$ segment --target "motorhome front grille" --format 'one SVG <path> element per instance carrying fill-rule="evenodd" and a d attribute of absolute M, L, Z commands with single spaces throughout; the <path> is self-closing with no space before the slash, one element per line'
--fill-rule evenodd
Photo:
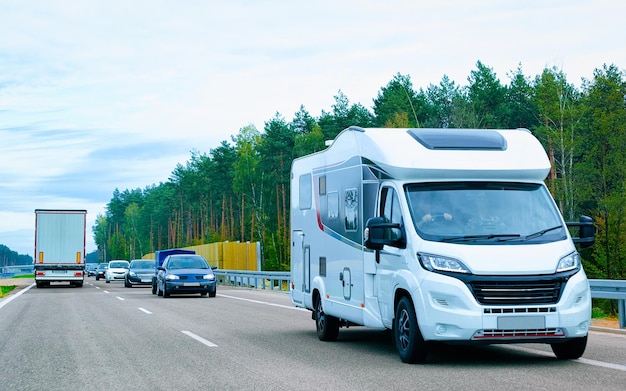
<path fill-rule="evenodd" d="M 474 296 L 479 303 L 485 305 L 517 305 L 540 304 L 554 304 L 558 302 L 562 290 L 563 282 L 558 280 L 546 280 L 532 281 L 526 279 L 522 280 L 510 280 L 506 281 L 488 280 L 482 281 L 476 280 L 469 283 Z"/>

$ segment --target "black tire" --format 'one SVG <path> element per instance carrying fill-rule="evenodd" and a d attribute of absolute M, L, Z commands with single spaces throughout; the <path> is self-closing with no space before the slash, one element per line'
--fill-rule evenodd
<path fill-rule="evenodd" d="M 321 297 L 317 297 L 315 305 L 315 318 L 317 334 L 320 341 L 334 341 L 337 339 L 339 331 L 339 319 L 333 316 L 326 314 L 323 310 Z"/>
<path fill-rule="evenodd" d="M 163 298 L 167 298 L 170 297 L 170 293 L 167 290 L 165 282 L 163 284 L 163 289 L 162 294 Z"/>
<path fill-rule="evenodd" d="M 428 347 L 420 331 L 414 307 L 412 301 L 406 297 L 401 298 L 396 307 L 394 322 L 394 338 L 399 355 L 402 361 L 406 363 L 420 363 L 425 361 L 428 353 Z"/>
<path fill-rule="evenodd" d="M 157 292 L 157 290 L 156 283 L 152 283 L 151 286 L 151 290 L 152 294 L 156 294 Z"/>
<path fill-rule="evenodd" d="M 158 284 L 158 281 L 157 284 L 156 290 L 157 296 L 163 296 L 163 292 L 160 288 Z"/>
<path fill-rule="evenodd" d="M 79 287 L 83 287 L 83 282 L 78 282 L 80 283 L 76 283 L 75 286 L 81 288 Z"/>
<path fill-rule="evenodd" d="M 43 288 L 44 286 L 44 284 L 42 282 L 38 281 L 36 283 L 36 287 L 39 288 Z"/>
<path fill-rule="evenodd" d="M 567 360 L 572 359 L 576 359 L 580 358 L 583 354 L 586 348 L 587 340 L 587 336 L 579 338 L 574 338 L 562 343 L 555 343 L 551 344 L 552 350 L 558 359 Z"/>
<path fill-rule="evenodd" d="M 214 298 L 212 297 L 216 297 L 216 289 L 215 289 L 211 291 L 209 291 L 209 297 Z"/>
<path fill-rule="evenodd" d="M 204 291 L 206 292 L 202 292 L 199 294 L 203 297 L 206 297 L 208 295 L 208 291 Z"/>
<path fill-rule="evenodd" d="M 110 280 L 106 279 L 105 281 L 106 283 L 110 283 Z"/>
<path fill-rule="evenodd" d="M 97 274 L 96 276 L 96 280 L 98 281 L 99 280 L 99 276 Z"/>
<path fill-rule="evenodd" d="M 131 288 L 132 286 L 126 278 L 124 282 L 125 283 L 125 287 L 127 288 Z"/>

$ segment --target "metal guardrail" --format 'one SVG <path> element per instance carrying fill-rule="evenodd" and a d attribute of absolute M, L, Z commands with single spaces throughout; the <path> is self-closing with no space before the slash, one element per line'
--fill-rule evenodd
<path fill-rule="evenodd" d="M 248 271 L 232 270 L 216 269 L 214 272 L 218 280 L 218 284 L 230 286 L 245 287 L 257 289 L 263 289 L 276 290 L 288 292 L 289 290 L 289 284 L 291 281 L 291 272 Z"/>
<path fill-rule="evenodd" d="M 618 308 L 619 328 L 626 328 L 626 280 L 613 280 L 591 279 L 589 280 L 592 298 L 618 299 Z"/>

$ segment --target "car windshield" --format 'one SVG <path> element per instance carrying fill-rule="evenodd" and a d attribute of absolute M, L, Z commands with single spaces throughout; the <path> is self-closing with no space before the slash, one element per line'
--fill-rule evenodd
<path fill-rule="evenodd" d="M 122 262 L 110 262 L 109 267 L 112 268 L 128 268 L 128 263 Z"/>
<path fill-rule="evenodd" d="M 208 268 L 208 265 L 204 259 L 200 257 L 176 257 L 169 260 L 167 268 L 170 269 L 185 269 L 190 268 L 197 269 Z"/>
<path fill-rule="evenodd" d="M 154 261 L 148 260 L 144 261 L 137 261 L 131 262 L 130 267 L 132 269 L 149 269 L 154 268 Z"/>
<path fill-rule="evenodd" d="M 566 232 L 558 211 L 546 188 L 540 184 L 504 183 L 472 183 L 413 184 L 405 186 L 407 200 L 415 227 L 419 235 L 426 240 L 472 244 L 482 244 L 486 242 L 501 243 L 542 243 L 566 239 Z"/>

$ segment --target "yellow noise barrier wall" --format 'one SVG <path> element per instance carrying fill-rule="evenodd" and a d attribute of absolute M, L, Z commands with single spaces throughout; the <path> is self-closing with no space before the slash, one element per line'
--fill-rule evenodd
<path fill-rule="evenodd" d="M 211 266 L 218 266 L 219 269 L 232 270 L 237 270 L 260 271 L 260 242 L 218 242 L 208 244 L 186 247 L 181 248 L 187 250 L 194 250 L 197 254 L 201 255 L 208 261 Z M 155 259 L 155 253 L 144 254 L 143 259 Z"/>

